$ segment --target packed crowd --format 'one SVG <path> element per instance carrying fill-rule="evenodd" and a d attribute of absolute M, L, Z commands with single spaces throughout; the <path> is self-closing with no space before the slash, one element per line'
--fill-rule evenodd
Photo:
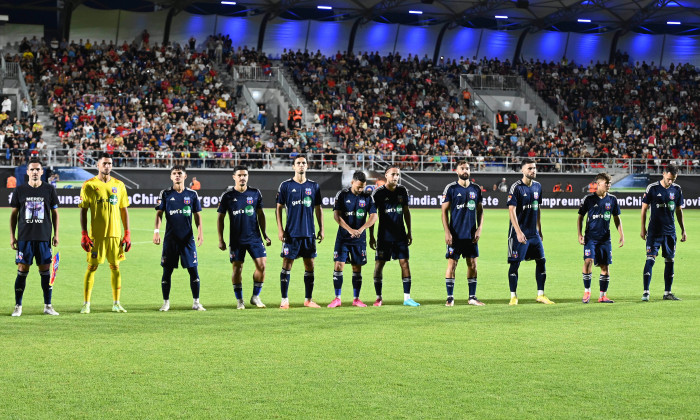
<path fill-rule="evenodd" d="M 592 158 L 646 158 L 655 167 L 667 161 L 680 165 L 696 165 L 700 152 L 700 133 L 695 122 L 700 116 L 697 99 L 700 94 L 700 74 L 695 66 L 688 64 L 671 64 L 666 68 L 660 68 L 653 63 L 639 62 L 631 63 L 628 53 L 617 52 L 611 64 L 592 62 L 585 66 L 564 58 L 559 62 L 526 61 L 515 65 L 509 62 L 496 59 L 474 61 L 464 60 L 460 63 L 454 62 L 447 66 L 448 71 L 454 78 L 463 73 L 504 75 L 517 74 L 527 80 L 578 136 L 589 140 L 593 147 Z"/>
<path fill-rule="evenodd" d="M 555 164 L 571 158 L 586 157 L 586 149 L 580 134 L 567 132 L 559 127 L 546 129 L 541 126 L 515 125 L 507 130 L 498 131 L 477 114 L 475 109 L 460 95 L 451 95 L 447 83 L 445 67 L 433 66 L 430 60 L 410 55 L 406 59 L 395 53 L 384 57 L 375 53 L 343 54 L 327 57 L 323 55 L 289 51 L 282 55 L 283 62 L 290 68 L 294 81 L 313 106 L 315 124 L 332 133 L 344 151 L 352 154 L 356 160 L 385 160 L 398 161 L 405 169 L 444 169 L 456 156 L 470 158 L 484 165 L 504 164 L 504 157 L 517 161 L 516 157 L 535 155 L 552 159 L 551 169 L 555 169 Z"/>
<path fill-rule="evenodd" d="M 481 165 L 501 165 L 529 155 L 547 159 L 552 170 L 577 162 L 577 158 L 647 158 L 654 166 L 669 161 L 682 165 L 696 161 L 700 152 L 700 135 L 694 122 L 700 117 L 696 101 L 700 76 L 692 65 L 671 65 L 667 70 L 645 63 L 629 65 L 620 54 L 612 65 L 591 63 L 587 68 L 565 59 L 555 64 L 531 60 L 516 64 L 496 59 L 450 60 L 435 65 L 426 57 L 371 53 L 323 55 L 319 52 L 284 51 L 280 57 L 302 94 L 309 101 L 314 123 L 310 127 L 269 121 L 260 132 L 236 103 L 238 94 L 223 84 L 214 63 L 225 66 L 250 65 L 265 68 L 273 64 L 261 51 L 235 46 L 228 35 L 211 36 L 199 45 L 194 38 L 183 44 L 157 45 L 145 34 L 129 44 L 84 41 L 44 43 L 35 39 L 23 41 L 19 55 L 5 57 L 21 63 L 35 103 L 42 97 L 48 103 L 65 153 L 82 163 L 103 149 L 114 155 L 116 165 L 128 165 L 138 157 L 140 166 L 159 166 L 182 162 L 194 167 L 228 167 L 235 163 L 232 158 L 254 160 L 252 167 L 270 167 L 274 153 L 293 157 L 304 153 L 316 168 L 332 165 L 339 150 L 358 162 L 380 160 L 399 162 L 406 169 L 445 169 L 458 157 L 468 158 Z M 492 127 L 459 90 L 448 85 L 462 74 L 521 74 L 559 113 L 566 126 L 550 127 L 515 122 Z M 0 159 L 18 161 L 40 150 L 42 128 L 34 114 L 18 121 L 11 115 L 1 121 L 3 148 Z M 339 146 L 336 151 L 321 133 L 329 133 Z"/>

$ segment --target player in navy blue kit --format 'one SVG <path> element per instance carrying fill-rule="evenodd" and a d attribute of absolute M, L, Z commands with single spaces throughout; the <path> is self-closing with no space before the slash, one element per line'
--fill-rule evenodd
<path fill-rule="evenodd" d="M 584 287 L 584 294 L 582 300 L 584 304 L 589 303 L 591 293 L 592 269 L 593 264 L 600 267 L 599 285 L 600 289 L 599 303 L 615 303 L 606 296 L 610 279 L 609 266 L 612 262 L 612 250 L 610 234 L 610 222 L 612 218 L 619 233 L 619 247 L 624 246 L 624 235 L 620 217 L 620 208 L 616 197 L 608 193 L 610 188 L 611 178 L 607 173 L 599 173 L 594 180 L 598 188 L 595 193 L 590 194 L 585 197 L 578 211 L 577 229 L 579 243 L 584 246 L 584 262 L 582 272 Z M 585 235 L 581 234 L 584 216 L 586 220 L 586 226 Z"/>
<path fill-rule="evenodd" d="M 367 263 L 366 248 L 366 235 L 365 230 L 374 224 L 377 220 L 376 207 L 370 194 L 365 192 L 366 176 L 363 171 L 356 171 L 353 175 L 351 187 L 340 190 L 336 195 L 334 206 L 334 219 L 339 225 L 334 251 L 334 266 L 333 281 L 335 292 L 335 298 L 327 307 L 332 308 L 341 306 L 341 292 L 343 281 L 343 270 L 346 263 L 351 262 L 352 272 L 353 299 L 352 306 L 367 307 L 359 298 L 362 282 L 361 267 Z"/>
<path fill-rule="evenodd" d="M 28 184 L 24 184 L 16 187 L 12 195 L 10 220 L 11 234 L 11 248 L 17 252 L 15 261 L 18 267 L 17 275 L 14 286 L 16 303 L 12 316 L 21 316 L 23 295 L 26 287 L 26 281 L 32 262 L 36 260 L 39 271 L 44 300 L 44 314 L 56 316 L 60 314 L 55 311 L 52 305 L 52 287 L 50 283 L 50 268 L 52 260 L 51 246 L 57 246 L 59 242 L 58 227 L 59 220 L 58 209 L 58 199 L 56 191 L 50 184 L 40 181 L 43 174 L 43 165 L 39 159 L 31 158 L 27 165 Z"/>
<path fill-rule="evenodd" d="M 544 288 L 546 280 L 545 255 L 542 240 L 540 205 L 542 198 L 542 191 L 541 184 L 535 180 L 537 172 L 535 159 L 527 158 L 522 161 L 521 170 L 524 176 L 512 185 L 509 191 L 508 200 L 510 223 L 508 238 L 508 261 L 510 265 L 508 275 L 511 294 L 510 305 L 518 305 L 517 290 L 519 265 L 524 260 L 528 261 L 534 259 L 536 263 L 537 302 L 548 304 L 555 304 L 544 295 Z"/>
<path fill-rule="evenodd" d="M 447 292 L 446 306 L 454 306 L 454 299 L 453 295 L 456 269 L 460 256 L 464 257 L 467 263 L 467 274 L 469 293 L 468 305 L 483 306 L 485 305 L 476 298 L 477 274 L 477 260 L 479 255 L 478 244 L 483 224 L 482 187 L 469 181 L 470 171 L 469 164 L 465 161 L 458 161 L 456 165 L 458 180 L 447 185 L 443 193 L 442 214 L 442 222 L 445 235 L 447 267 L 445 277 Z"/>
<path fill-rule="evenodd" d="M 266 220 L 263 210 L 262 195 L 260 190 L 248 186 L 249 173 L 246 166 L 235 166 L 233 170 L 234 186 L 228 188 L 222 195 L 219 202 L 217 228 L 219 240 L 219 249 L 226 250 L 226 244 L 223 237 L 225 217 L 228 213 L 230 224 L 229 246 L 230 260 L 233 269 L 232 280 L 234 291 L 237 301 L 237 309 L 246 309 L 243 299 L 242 276 L 242 267 L 247 251 L 253 260 L 255 267 L 253 275 L 253 291 L 250 303 L 259 308 L 266 308 L 259 296 L 265 279 L 266 256 L 266 248 L 262 241 L 264 237 L 267 246 L 271 246 L 271 241 L 266 232 Z"/>
<path fill-rule="evenodd" d="M 674 262 L 677 236 L 676 235 L 675 218 L 677 218 L 681 233 L 681 242 L 685 242 L 687 239 L 682 210 L 683 199 L 681 187 L 675 183 L 678 175 L 678 168 L 674 165 L 669 165 L 664 169 L 662 180 L 648 185 L 642 200 L 641 217 L 641 237 L 646 240 L 646 252 L 647 256 L 643 274 L 643 292 L 642 301 L 649 301 L 649 288 L 652 276 L 652 269 L 660 246 L 665 260 L 664 280 L 665 286 L 663 300 L 680 300 L 671 291 L 674 275 Z M 648 208 L 652 208 L 648 228 L 646 226 L 646 217 Z"/>
<path fill-rule="evenodd" d="M 414 307 L 421 306 L 410 297 L 411 283 L 411 276 L 409 264 L 409 247 L 412 243 L 411 218 L 408 204 L 409 198 L 407 189 L 403 186 L 398 184 L 400 177 L 399 167 L 389 166 L 385 172 L 386 183 L 374 190 L 372 197 L 377 208 L 378 218 L 378 239 L 374 235 L 374 226 L 370 227 L 370 247 L 376 251 L 374 277 L 374 282 L 377 298 L 373 306 L 382 306 L 383 302 L 382 294 L 383 274 L 383 268 L 387 261 L 398 258 L 401 269 L 404 294 L 404 305 Z"/>
<path fill-rule="evenodd" d="M 304 278 L 305 290 L 305 297 L 304 306 L 316 308 L 321 307 L 312 300 L 314 281 L 314 260 L 316 256 L 316 239 L 320 243 L 325 236 L 324 230 L 320 188 L 318 183 L 306 178 L 307 164 L 306 157 L 299 156 L 294 159 L 293 165 L 295 173 L 294 177 L 281 183 L 278 190 L 276 202 L 276 218 L 278 229 L 278 236 L 283 245 L 281 256 L 283 260 L 280 277 L 282 298 L 280 308 L 289 309 L 288 291 L 290 279 L 290 273 L 295 259 L 303 258 L 305 270 Z M 283 209 L 286 209 L 286 224 L 283 229 L 282 218 Z M 314 223 L 314 214 L 318 225 L 318 233 L 316 233 Z"/>
<path fill-rule="evenodd" d="M 171 169 L 170 176 L 173 186 L 161 191 L 156 208 L 155 231 L 154 229 L 153 243 L 157 245 L 161 244 L 160 227 L 164 213 L 167 221 L 165 234 L 162 240 L 163 246 L 161 264 L 163 271 L 161 286 L 164 303 L 159 311 L 168 311 L 170 307 L 169 297 L 171 288 L 171 279 L 174 269 L 178 267 L 178 263 L 188 270 L 190 278 L 190 286 L 193 298 L 192 310 L 206 311 L 199 301 L 200 281 L 197 268 L 198 260 L 192 226 L 193 217 L 198 232 L 197 237 L 197 245 L 201 246 L 203 242 L 203 235 L 201 214 L 201 206 L 197 192 L 183 186 L 187 176 L 184 166 L 176 165 Z"/>

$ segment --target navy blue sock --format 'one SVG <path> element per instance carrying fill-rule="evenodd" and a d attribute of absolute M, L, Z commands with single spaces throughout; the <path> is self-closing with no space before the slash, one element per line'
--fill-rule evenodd
<path fill-rule="evenodd" d="M 674 262 L 672 261 L 666 261 L 665 264 L 664 276 L 665 286 L 665 290 L 666 292 L 670 292 L 671 290 L 674 277 Z"/>
<path fill-rule="evenodd" d="M 280 275 L 280 279 L 281 297 L 284 299 L 288 298 L 288 293 L 290 278 L 290 271 L 285 269 L 282 269 Z"/>
<path fill-rule="evenodd" d="M 411 277 L 404 277 L 403 279 L 402 277 L 403 288 L 404 294 L 410 294 L 411 288 Z"/>
<path fill-rule="evenodd" d="M 455 279 L 453 278 L 446 278 L 445 281 L 446 285 L 447 295 L 449 297 L 453 296 L 454 291 L 454 287 Z"/>
<path fill-rule="evenodd" d="M 190 278 L 190 286 L 193 298 L 194 299 L 199 299 L 200 289 L 200 282 L 198 274 L 198 270 L 197 267 L 191 267 L 187 268 Z"/>
<path fill-rule="evenodd" d="M 520 262 L 511 262 L 509 268 L 508 275 L 509 285 L 511 293 L 516 293 L 518 284 L 518 270 Z"/>
<path fill-rule="evenodd" d="M 592 273 L 587 273 L 589 274 L 583 273 L 582 274 L 583 281 L 584 287 L 585 289 L 589 289 L 591 288 L 592 278 Z"/>
<path fill-rule="evenodd" d="M 233 284 L 234 292 L 236 299 L 241 300 L 243 299 L 243 291 L 242 284 Z"/>
<path fill-rule="evenodd" d="M 536 276 L 537 290 L 544 290 L 546 279 L 546 269 L 545 265 L 546 259 L 542 258 L 536 260 Z"/>
<path fill-rule="evenodd" d="M 261 292 L 261 290 L 263 286 L 263 282 L 254 282 L 253 295 L 255 296 L 259 296 Z"/>
<path fill-rule="evenodd" d="M 52 286 L 48 283 L 50 283 L 50 270 L 40 271 L 41 285 L 43 293 L 44 304 L 49 305 L 51 304 L 52 296 Z"/>
<path fill-rule="evenodd" d="M 24 291 L 26 287 L 26 279 L 28 275 L 28 272 L 22 272 L 18 270 L 16 279 L 15 284 L 15 297 L 16 305 L 22 305 L 22 300 Z"/>
<path fill-rule="evenodd" d="M 314 272 L 311 272 L 305 271 L 304 275 L 305 295 L 305 299 L 311 300 L 312 298 L 313 291 L 314 285 Z"/>
<path fill-rule="evenodd" d="M 362 277 L 361 273 L 357 273 L 353 272 L 352 277 L 353 295 L 355 299 L 359 299 L 359 297 L 362 285 Z"/>
<path fill-rule="evenodd" d="M 652 258 L 648 257 L 645 264 L 643 274 L 643 285 L 644 289 L 642 290 L 649 290 L 651 280 L 652 276 L 653 266 L 655 262 L 656 261 Z"/>
<path fill-rule="evenodd" d="M 333 284 L 336 298 L 341 296 L 342 287 L 344 279 L 343 276 L 343 272 L 341 271 L 334 271 L 333 274 Z"/>
<path fill-rule="evenodd" d="M 477 278 L 475 277 L 473 278 L 468 278 L 468 282 L 469 294 L 470 297 L 475 297 L 476 295 Z"/>
<path fill-rule="evenodd" d="M 163 267 L 163 272 L 161 284 L 162 294 L 164 300 L 169 300 L 169 298 L 171 287 L 171 278 L 174 268 L 172 267 Z"/>
<path fill-rule="evenodd" d="M 376 292 L 377 298 L 380 298 L 382 295 L 382 289 L 383 285 L 382 278 L 380 277 L 375 277 L 374 280 L 375 294 Z"/>
<path fill-rule="evenodd" d="M 601 274 L 599 278 L 599 282 L 600 292 L 607 292 L 608 287 L 609 283 L 609 275 L 603 275 Z"/>

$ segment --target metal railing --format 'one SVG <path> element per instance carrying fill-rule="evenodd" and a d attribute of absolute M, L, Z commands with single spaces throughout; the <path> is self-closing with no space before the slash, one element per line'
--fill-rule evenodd
<path fill-rule="evenodd" d="M 243 85 L 241 88 L 243 97 L 250 111 L 251 118 L 255 120 L 257 119 L 259 112 L 259 108 L 256 102 L 247 86 Z"/>
<path fill-rule="evenodd" d="M 28 102 L 28 114 L 31 114 L 32 108 L 32 102 L 25 81 L 24 74 L 19 63 L 15 62 L 7 62 L 2 54 L 0 54 L 0 90 L 4 90 L 4 83 L 5 79 L 12 80 L 17 80 L 19 84 L 17 95 L 17 101 L 16 108 L 17 118 L 21 118 L 21 100 L 26 98 Z"/>
<path fill-rule="evenodd" d="M 307 158 L 310 169 L 330 170 L 355 169 L 384 171 L 388 164 L 409 171 L 438 172 L 454 171 L 457 161 L 464 160 L 470 163 L 472 172 L 519 172 L 522 158 L 503 156 L 424 155 L 402 155 L 386 153 L 300 153 L 175 151 L 117 151 L 113 153 L 114 168 L 169 168 L 176 164 L 184 165 L 189 168 L 212 169 L 230 169 L 237 165 L 245 165 L 253 169 L 285 170 L 291 168 L 294 158 L 301 155 Z M 605 171 L 611 174 L 660 173 L 670 161 L 657 159 L 589 158 L 535 157 L 540 172 L 559 173 L 596 173 Z M 0 149 L 0 166 L 17 166 L 27 162 L 29 157 L 36 156 L 42 159 L 46 165 L 58 166 L 94 167 L 94 159 L 100 151 L 78 151 L 74 149 L 53 149 L 40 151 Z M 700 158 L 687 159 L 675 159 L 671 162 L 679 166 L 683 174 L 700 174 Z M 421 189 L 422 184 L 413 179 L 415 188 Z"/>
<path fill-rule="evenodd" d="M 303 120 L 305 124 L 311 123 L 314 117 L 309 114 L 308 110 L 301 98 L 297 94 L 285 76 L 281 68 L 276 66 L 266 68 L 255 66 L 232 66 L 231 70 L 231 74 L 236 83 L 242 83 L 247 81 L 262 82 L 277 82 L 279 88 L 282 92 L 289 102 L 289 106 L 293 108 L 301 107 Z"/>
<path fill-rule="evenodd" d="M 496 114 L 488 105 L 484 100 L 470 84 L 466 75 L 461 75 L 460 80 L 460 88 L 468 90 L 472 96 L 471 100 L 475 107 L 481 111 L 486 119 L 491 125 L 491 127 L 496 127 Z"/>
<path fill-rule="evenodd" d="M 558 113 L 520 76 L 462 74 L 460 77 L 460 86 L 463 88 L 468 85 L 473 96 L 477 95 L 476 90 L 491 90 L 516 91 L 518 95 L 524 97 L 527 102 L 532 105 L 535 109 L 551 127 L 555 127 L 559 125 L 560 119 Z"/>
<path fill-rule="evenodd" d="M 545 121 L 552 127 L 558 127 L 560 120 L 558 112 L 551 107 L 523 78 L 518 76 L 518 92 L 525 98 L 528 103 L 532 104 Z"/>

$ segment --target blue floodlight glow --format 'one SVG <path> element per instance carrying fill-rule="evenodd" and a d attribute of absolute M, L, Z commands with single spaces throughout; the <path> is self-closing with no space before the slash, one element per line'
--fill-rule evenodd
<path fill-rule="evenodd" d="M 332 10 L 332 6 L 326 6 L 320 5 L 316 7 L 319 9 L 326 10 Z"/>
<path fill-rule="evenodd" d="M 422 15 L 423 13 L 422 11 L 414 10 L 409 10 L 409 14 L 413 14 Z"/>
<path fill-rule="evenodd" d="M 678 21 L 667 21 L 667 24 L 670 25 L 679 25 L 682 23 Z"/>
<path fill-rule="evenodd" d="M 581 23 L 591 23 L 591 20 L 589 19 L 578 19 L 578 22 Z"/>
<path fill-rule="evenodd" d="M 494 17 L 497 19 L 508 19 L 508 16 L 502 15 L 495 15 Z"/>

